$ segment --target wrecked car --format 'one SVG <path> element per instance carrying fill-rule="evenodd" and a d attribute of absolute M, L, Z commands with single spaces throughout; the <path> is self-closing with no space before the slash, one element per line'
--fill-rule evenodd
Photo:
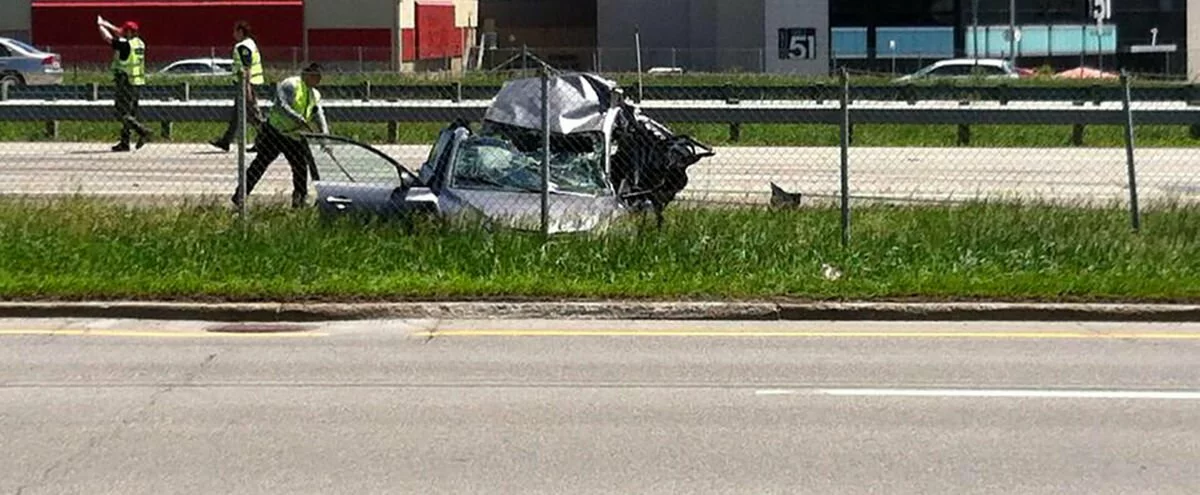
<path fill-rule="evenodd" d="M 542 79 L 534 78 L 509 81 L 488 107 L 477 131 L 467 122 L 455 121 L 442 130 L 424 162 L 415 173 L 375 147 L 337 136 L 306 135 L 319 175 L 315 182 L 318 209 L 325 215 L 363 214 L 388 217 L 416 214 L 453 215 L 474 214 L 491 224 L 523 230 L 540 230 L 544 137 L 542 131 Z M 548 219 L 551 233 L 581 232 L 604 228 L 614 220 L 631 213 L 652 212 L 661 224 L 662 212 L 688 184 L 687 168 L 714 154 L 712 149 L 686 135 L 678 135 L 643 114 L 637 106 L 626 100 L 616 83 L 591 74 L 567 74 L 550 78 L 548 96 L 550 140 Z"/>

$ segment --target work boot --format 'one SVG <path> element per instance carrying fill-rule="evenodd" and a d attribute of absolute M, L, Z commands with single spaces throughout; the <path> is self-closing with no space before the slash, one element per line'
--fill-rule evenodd
<path fill-rule="evenodd" d="M 119 143 L 110 149 L 114 152 L 127 152 L 131 150 L 130 146 L 128 142 Z"/>
<path fill-rule="evenodd" d="M 214 139 L 216 140 L 209 141 L 209 144 L 221 150 L 226 152 L 230 151 L 231 143 L 224 142 L 219 139 Z"/>
<path fill-rule="evenodd" d="M 297 209 L 305 207 L 307 202 L 307 195 L 302 193 L 292 193 L 292 207 Z"/>
<path fill-rule="evenodd" d="M 139 133 L 139 137 L 136 143 L 136 149 L 140 150 L 148 142 L 152 139 L 149 133 L 144 132 L 140 134 Z"/>

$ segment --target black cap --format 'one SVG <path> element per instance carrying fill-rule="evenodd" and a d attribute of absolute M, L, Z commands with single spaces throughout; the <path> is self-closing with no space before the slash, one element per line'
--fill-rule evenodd
<path fill-rule="evenodd" d="M 320 65 L 314 62 L 315 63 L 311 63 L 302 70 L 302 74 L 310 74 L 321 75 L 322 69 Z"/>

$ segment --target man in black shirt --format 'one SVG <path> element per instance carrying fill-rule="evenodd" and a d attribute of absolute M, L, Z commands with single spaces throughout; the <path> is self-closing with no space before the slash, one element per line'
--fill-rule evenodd
<path fill-rule="evenodd" d="M 120 142 L 111 149 L 115 152 L 130 151 L 129 143 L 132 132 L 136 131 L 139 136 L 136 146 L 139 150 L 150 137 L 150 132 L 137 118 L 140 87 L 145 85 L 145 45 L 139 35 L 139 26 L 130 20 L 119 29 L 99 16 L 97 21 L 103 39 L 110 44 L 115 53 L 111 66 L 116 86 L 115 105 L 117 113 L 122 122 Z"/>

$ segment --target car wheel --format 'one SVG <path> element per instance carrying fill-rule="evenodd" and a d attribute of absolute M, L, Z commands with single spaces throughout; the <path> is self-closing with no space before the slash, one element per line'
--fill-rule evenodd
<path fill-rule="evenodd" d="M 0 86 L 19 87 L 24 86 L 24 82 L 20 75 L 16 74 L 9 73 L 0 75 Z"/>

